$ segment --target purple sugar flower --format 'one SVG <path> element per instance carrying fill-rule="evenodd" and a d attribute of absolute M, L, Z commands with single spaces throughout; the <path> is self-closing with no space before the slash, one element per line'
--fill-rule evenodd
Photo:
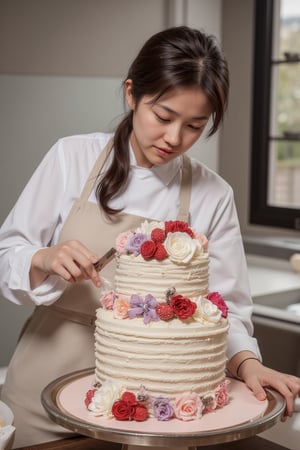
<path fill-rule="evenodd" d="M 144 323 L 147 324 L 151 321 L 156 321 L 160 319 L 156 311 L 157 302 L 155 298 L 151 294 L 147 294 L 144 299 L 140 296 L 136 294 L 133 294 L 130 299 L 130 304 L 131 308 L 128 312 L 128 318 L 134 318 L 143 315 Z"/>
<path fill-rule="evenodd" d="M 159 420 L 162 421 L 166 421 L 171 419 L 174 414 L 174 411 L 172 406 L 170 403 L 169 399 L 162 397 L 159 397 L 152 399 L 152 403 L 151 401 L 154 416 Z"/>
<path fill-rule="evenodd" d="M 138 256 L 140 253 L 140 248 L 142 244 L 142 243 L 149 239 L 148 236 L 142 233 L 135 233 L 129 237 L 128 241 L 125 247 L 125 251 L 126 250 L 131 253 L 132 253 L 136 256 Z"/>

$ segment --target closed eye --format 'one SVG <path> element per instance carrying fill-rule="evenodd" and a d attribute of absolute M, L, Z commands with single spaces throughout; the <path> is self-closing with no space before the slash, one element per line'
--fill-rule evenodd
<path fill-rule="evenodd" d="M 199 131 L 203 129 L 205 127 L 203 126 L 197 126 L 193 125 L 189 125 L 187 126 L 193 130 L 198 131 Z"/>
<path fill-rule="evenodd" d="M 168 123 L 166 122 L 170 122 L 170 119 L 169 118 L 165 118 L 161 116 L 156 113 L 155 114 L 156 118 L 161 122 Z"/>

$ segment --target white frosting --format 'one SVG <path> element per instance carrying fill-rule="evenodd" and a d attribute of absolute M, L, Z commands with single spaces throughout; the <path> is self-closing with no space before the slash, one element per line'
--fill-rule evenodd
<path fill-rule="evenodd" d="M 217 324 L 210 323 L 206 326 L 199 322 L 190 319 L 183 321 L 176 319 L 167 322 L 163 321 L 151 322 L 146 326 L 141 318 L 123 320 L 113 319 L 112 312 L 108 310 L 100 309 L 97 311 L 96 330 L 96 379 L 102 383 L 108 379 L 113 379 L 132 391 L 137 392 L 142 384 L 152 396 L 167 395 L 171 398 L 177 394 L 192 391 L 203 395 L 213 390 L 224 380 L 226 340 L 228 326 L 227 320 L 223 319 Z"/>
<path fill-rule="evenodd" d="M 142 295 L 146 295 L 150 293 L 159 301 L 165 301 L 165 294 L 168 289 L 175 287 L 177 293 L 183 294 L 191 299 L 208 293 L 208 254 L 204 253 L 194 258 L 188 265 L 174 263 L 167 259 L 160 261 L 155 260 L 147 261 L 140 255 L 136 257 L 132 255 L 122 255 L 118 257 L 115 279 L 115 291 L 120 294 L 125 295 L 130 295 L 134 293 Z"/>

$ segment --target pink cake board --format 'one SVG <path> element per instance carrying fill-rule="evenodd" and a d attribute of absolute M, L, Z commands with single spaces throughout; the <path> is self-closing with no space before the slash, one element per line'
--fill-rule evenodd
<path fill-rule="evenodd" d="M 88 424 L 92 424 L 101 427 L 112 430 L 148 433 L 169 434 L 175 434 L 200 433 L 210 431 L 220 430 L 252 421 L 263 416 L 268 406 L 268 400 L 260 401 L 256 399 L 251 391 L 247 388 L 245 384 L 237 380 L 230 379 L 229 391 L 230 397 L 229 404 L 224 407 L 203 415 L 201 419 L 186 422 L 177 419 L 173 419 L 169 421 L 161 421 L 151 418 L 143 422 L 127 421 L 118 421 L 114 419 L 106 419 L 92 416 L 87 409 L 84 403 L 85 393 L 92 388 L 95 380 L 93 374 L 72 381 L 61 388 L 57 396 L 57 403 L 62 412 Z"/>

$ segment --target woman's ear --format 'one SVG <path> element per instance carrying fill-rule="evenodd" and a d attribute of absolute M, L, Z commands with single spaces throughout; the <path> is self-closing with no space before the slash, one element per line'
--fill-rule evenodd
<path fill-rule="evenodd" d="M 135 104 L 134 98 L 133 95 L 133 83 L 131 79 L 127 79 L 124 84 L 124 87 L 125 97 L 128 107 L 132 110 L 134 110 Z"/>

